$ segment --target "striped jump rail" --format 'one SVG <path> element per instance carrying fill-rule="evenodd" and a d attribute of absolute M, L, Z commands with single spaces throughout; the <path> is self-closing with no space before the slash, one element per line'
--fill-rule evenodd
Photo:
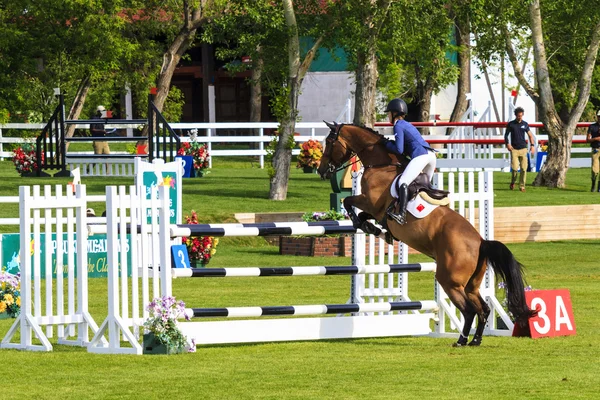
<path fill-rule="evenodd" d="M 220 317 L 237 318 L 288 315 L 314 315 L 337 314 L 362 313 L 377 312 L 410 311 L 416 310 L 429 311 L 438 311 L 438 305 L 436 301 L 430 300 L 426 301 L 385 302 L 350 304 L 320 305 L 282 306 L 248 307 L 204 308 L 186 308 L 185 313 L 187 318 L 199 318 Z"/>
<path fill-rule="evenodd" d="M 171 237 L 192 236 L 212 236 L 216 237 L 233 236 L 267 236 L 290 235 L 318 235 L 352 233 L 356 233 L 357 229 L 353 227 L 352 222 L 348 220 L 341 221 L 303 222 L 267 223 L 241 224 L 184 224 L 171 227 Z"/>
<path fill-rule="evenodd" d="M 172 278 L 191 278 L 214 277 L 266 277 L 291 276 L 343 275 L 415 272 L 435 272 L 436 268 L 436 263 L 431 262 L 427 263 L 397 264 L 389 264 L 365 266 L 316 266 L 294 267 L 276 267 L 220 268 L 172 268 L 171 273 Z"/>
<path fill-rule="evenodd" d="M 173 225 L 169 228 L 171 237 L 210 236 L 216 237 L 247 236 L 268 236 L 291 235 L 320 235 L 353 234 L 361 231 L 354 228 L 351 221 L 342 221 L 304 222 L 270 223 L 244 224 L 185 224 Z M 88 225 L 88 234 L 107 234 L 107 226 L 103 224 Z M 130 233 L 134 230 L 128 223 L 126 232 Z M 136 229 L 137 233 L 141 233 L 141 227 L 138 225 Z M 121 229 L 119 225 L 118 230 Z"/>

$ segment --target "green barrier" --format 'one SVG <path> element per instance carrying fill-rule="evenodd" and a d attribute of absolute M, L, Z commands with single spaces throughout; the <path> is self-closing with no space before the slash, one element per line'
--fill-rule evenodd
<path fill-rule="evenodd" d="M 88 278 L 107 278 L 107 240 L 104 234 L 95 235 L 89 236 L 87 241 L 88 263 Z M 2 268 L 12 274 L 20 273 L 20 261 L 21 257 L 20 240 L 20 234 L 2 234 L 0 238 L 1 242 L 1 256 Z M 40 274 L 43 280 L 45 277 L 45 272 L 46 250 L 44 245 L 45 241 L 45 233 L 40 234 L 41 243 L 37 245 L 32 241 L 30 247 L 40 252 L 40 257 L 42 269 Z M 52 272 L 53 278 L 56 278 L 57 270 L 56 247 L 57 247 L 56 234 L 53 234 L 51 243 L 52 263 Z M 64 273 L 66 273 L 67 265 L 67 235 L 63 234 L 63 259 Z M 131 255 L 128 247 L 127 252 L 129 262 Z M 130 242 L 127 238 L 127 247 Z M 131 270 L 127 274 L 131 276 Z M 73 258 L 75 263 L 76 257 Z M 127 263 L 131 266 L 131 262 Z"/>

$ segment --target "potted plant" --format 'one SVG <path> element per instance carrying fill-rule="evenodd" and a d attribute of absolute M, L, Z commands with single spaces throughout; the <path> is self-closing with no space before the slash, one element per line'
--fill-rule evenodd
<path fill-rule="evenodd" d="M 31 143 L 25 143 L 13 151 L 13 157 L 12 161 L 15 166 L 17 171 L 21 176 L 25 176 L 33 173 L 38 168 L 36 150 L 35 145 Z M 42 161 L 43 159 L 43 153 L 42 155 Z"/>
<path fill-rule="evenodd" d="M 21 302 L 19 274 L 15 275 L 2 271 L 0 274 L 0 319 L 13 318 L 17 317 L 20 312 Z"/>
<path fill-rule="evenodd" d="M 186 351 L 191 352 L 195 351 L 195 343 L 188 344 L 187 338 L 179 331 L 177 319 L 182 318 L 189 319 L 185 312 L 185 303 L 182 301 L 176 301 L 175 297 L 167 296 L 153 299 L 148 305 L 149 317 L 144 323 L 144 328 L 148 332 L 144 333 L 143 348 L 143 354 L 177 354 Z"/>
<path fill-rule="evenodd" d="M 218 238 L 208 236 L 200 237 L 190 237 L 182 237 L 182 243 L 186 245 L 190 262 L 192 264 L 196 267 L 205 267 L 216 253 L 216 249 L 219 242 Z M 186 224 L 198 224 L 198 219 L 197 214 L 193 209 L 191 212 L 191 216 L 186 216 Z"/>
<path fill-rule="evenodd" d="M 193 164 L 193 168 L 196 176 L 201 177 L 205 175 L 209 166 L 209 161 L 210 157 L 207 144 L 203 143 L 197 143 L 196 138 L 197 131 L 190 134 L 191 141 L 182 143 L 180 148 L 177 153 L 177 155 L 184 156 L 192 156 L 194 161 Z"/>
<path fill-rule="evenodd" d="M 319 167 L 321 159 L 323 155 L 323 148 L 320 142 L 315 140 L 311 139 L 301 145 L 300 153 L 298 156 L 297 168 L 303 168 L 305 173 L 312 173 Z"/>

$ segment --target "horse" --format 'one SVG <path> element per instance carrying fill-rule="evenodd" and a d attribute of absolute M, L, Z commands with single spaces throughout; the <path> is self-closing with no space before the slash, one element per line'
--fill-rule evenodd
<path fill-rule="evenodd" d="M 434 259 L 437 264 L 435 277 L 453 303 L 464 316 L 464 326 L 455 346 L 479 346 L 482 341 L 483 331 L 491 310 L 478 292 L 488 263 L 493 267 L 495 274 L 505 282 L 508 310 L 512 313 L 516 323 L 526 329 L 529 318 L 537 314 L 527 306 L 525 298 L 523 267 L 505 245 L 498 241 L 484 240 L 474 227 L 462 216 L 448 207 L 438 206 L 428 216 L 418 219 L 407 213 L 407 222 L 402 226 L 387 215 L 386 209 L 395 200 L 389 192 L 395 177 L 404 170 L 409 161 L 406 157 L 388 152 L 385 145 L 387 139 L 372 129 L 349 124 L 326 123 L 330 130 L 325 142 L 325 147 L 318 171 L 322 179 L 328 179 L 338 168 L 342 168 L 354 155 L 363 163 L 364 171 L 361 182 L 362 194 L 346 197 L 343 202 L 355 228 L 380 236 L 381 230 L 367 220 L 373 219 L 386 229 L 393 238 Z M 467 341 L 476 315 L 477 325 L 472 341 Z M 363 210 L 358 216 L 353 207 Z"/>

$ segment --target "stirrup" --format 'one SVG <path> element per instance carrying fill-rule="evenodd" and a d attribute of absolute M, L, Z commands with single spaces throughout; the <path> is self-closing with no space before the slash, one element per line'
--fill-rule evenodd
<path fill-rule="evenodd" d="M 388 210 L 386 214 L 396 222 L 401 225 L 407 224 L 406 223 L 406 212 L 403 214 L 395 214 L 390 210 Z"/>

